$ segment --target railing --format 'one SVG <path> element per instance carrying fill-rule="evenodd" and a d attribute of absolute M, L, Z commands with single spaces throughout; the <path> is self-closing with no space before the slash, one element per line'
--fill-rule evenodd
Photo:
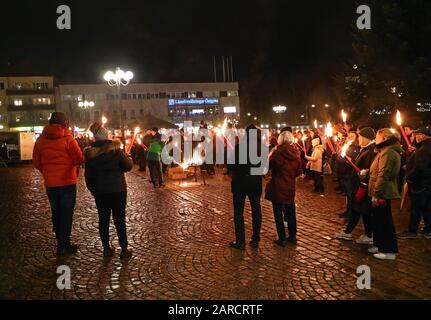
<path fill-rule="evenodd" d="M 56 106 L 55 104 L 45 105 L 39 105 L 30 104 L 26 105 L 19 106 L 13 105 L 8 105 L 8 110 L 9 112 L 20 111 L 32 111 L 51 110 L 56 110 Z"/>

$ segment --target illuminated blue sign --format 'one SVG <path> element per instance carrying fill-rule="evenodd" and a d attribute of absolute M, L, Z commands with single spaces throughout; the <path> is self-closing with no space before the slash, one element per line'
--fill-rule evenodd
<path fill-rule="evenodd" d="M 168 101 L 168 105 L 171 106 L 191 105 L 218 105 L 219 103 L 219 99 L 217 98 L 193 98 L 189 99 L 169 99 Z"/>

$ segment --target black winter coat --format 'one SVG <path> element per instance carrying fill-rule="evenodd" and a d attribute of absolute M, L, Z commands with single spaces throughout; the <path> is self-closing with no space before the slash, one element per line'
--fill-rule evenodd
<path fill-rule="evenodd" d="M 93 195 L 107 194 L 127 191 L 127 186 L 124 173 L 129 171 L 132 169 L 133 165 L 132 159 L 127 157 L 121 148 L 121 142 L 118 140 L 108 140 L 104 141 L 96 141 L 88 148 L 84 149 L 85 165 L 85 178 L 87 187 Z"/>
<path fill-rule="evenodd" d="M 369 170 L 373 161 L 377 154 L 376 150 L 375 149 L 376 145 L 377 144 L 373 143 L 368 146 L 360 150 L 358 155 L 354 161 L 355 164 L 359 169 L 364 170 Z M 355 190 L 359 187 L 361 180 L 360 182 L 359 176 L 355 171 L 352 176 L 352 181 L 354 190 Z M 366 181 L 363 183 L 367 184 L 368 180 L 367 178 Z"/>
<path fill-rule="evenodd" d="M 406 173 L 406 177 L 409 184 L 413 192 L 420 191 L 424 189 L 431 190 L 431 138 L 422 142 L 418 145 L 418 149 L 412 155 L 409 159 L 407 164 Z"/>

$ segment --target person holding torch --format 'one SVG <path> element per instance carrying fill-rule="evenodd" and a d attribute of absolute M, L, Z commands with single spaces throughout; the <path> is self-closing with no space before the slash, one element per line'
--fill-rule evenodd
<path fill-rule="evenodd" d="M 354 161 L 354 164 L 361 172 L 353 172 L 351 177 L 352 185 L 352 189 L 354 193 L 352 209 L 352 214 L 350 215 L 348 223 L 346 227 L 343 231 L 336 235 L 337 239 L 352 241 L 352 233 L 362 216 L 362 218 L 365 232 L 355 242 L 359 244 L 373 244 L 373 223 L 371 211 L 371 198 L 367 195 L 368 188 L 369 170 L 376 155 L 375 148 L 375 132 L 373 128 L 369 127 L 365 127 L 358 131 L 358 141 L 360 146 L 360 150 L 358 155 Z"/>
<path fill-rule="evenodd" d="M 400 198 L 397 182 L 401 164 L 401 155 L 402 149 L 399 140 L 389 128 L 385 128 L 378 131 L 376 137 L 376 146 L 377 154 L 370 168 L 370 175 L 368 193 L 371 198 L 372 210 L 375 225 L 373 241 L 373 247 L 367 251 L 373 253 L 375 258 L 385 260 L 395 260 L 398 249 L 396 233 L 393 221 L 391 206 L 391 201 Z"/>

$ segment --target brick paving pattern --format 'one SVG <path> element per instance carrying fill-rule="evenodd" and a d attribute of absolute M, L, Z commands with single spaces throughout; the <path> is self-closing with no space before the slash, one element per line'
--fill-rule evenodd
<path fill-rule="evenodd" d="M 145 177 L 135 171 L 127 175 L 129 186 L 127 221 L 130 246 L 134 253 L 133 258 L 127 262 L 119 261 L 119 249 L 110 261 L 103 260 L 98 232 L 97 212 L 92 198 L 85 188 L 81 174 L 72 237 L 80 247 L 78 255 L 60 259 L 54 256 L 55 242 L 52 231 L 50 210 L 40 174 L 30 166 L 0 170 L 0 298 L 13 299 L 406 299 L 431 299 L 431 241 L 422 239 L 400 242 L 400 253 L 397 261 L 379 261 L 367 253 L 366 247 L 350 242 L 334 240 L 334 235 L 344 227 L 344 221 L 336 215 L 344 209 L 344 198 L 331 192 L 331 178 L 326 179 L 328 193 L 324 198 L 310 193 L 311 182 L 299 180 L 297 198 L 298 232 L 298 245 L 279 249 L 272 242 L 276 235 L 270 202 L 263 201 L 262 241 L 259 249 L 247 248 L 246 253 L 230 249 L 227 244 L 234 239 L 231 196 L 229 182 L 221 175 L 207 181 L 207 186 L 191 182 L 186 186 L 170 181 L 164 189 L 154 189 Z M 72 270 L 72 290 L 59 291 L 56 286 L 57 265 L 67 264 Z M 369 265 L 372 273 L 372 290 L 357 290 L 356 285 L 356 270 L 359 265 Z M 403 230 L 409 213 L 396 211 L 397 231 Z M 248 238 L 251 228 L 250 208 L 247 203 L 245 215 Z M 113 244 L 118 248 L 115 232 L 112 226 L 111 237 Z M 355 233 L 356 238 L 361 234 L 361 226 Z"/>

